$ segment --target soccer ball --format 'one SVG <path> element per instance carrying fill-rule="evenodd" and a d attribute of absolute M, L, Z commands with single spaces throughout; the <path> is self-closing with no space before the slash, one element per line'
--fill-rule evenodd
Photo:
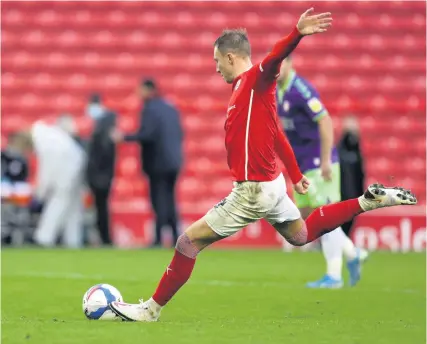
<path fill-rule="evenodd" d="M 83 311 L 86 317 L 91 320 L 122 320 L 111 311 L 108 305 L 112 302 L 115 301 L 123 302 L 123 298 L 120 292 L 114 287 L 110 285 L 106 284 L 97 284 L 89 289 L 83 296 Z"/>

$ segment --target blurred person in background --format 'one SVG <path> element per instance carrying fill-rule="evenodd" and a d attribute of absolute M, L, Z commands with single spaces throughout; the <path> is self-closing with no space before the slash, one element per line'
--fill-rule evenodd
<path fill-rule="evenodd" d="M 326 204 L 339 202 L 341 198 L 340 191 L 340 167 L 338 153 L 333 141 L 333 124 L 328 112 L 320 100 L 318 93 L 310 83 L 298 75 L 292 67 L 292 60 L 289 56 L 282 63 L 278 79 L 277 94 L 278 113 L 285 131 L 292 146 L 302 172 L 309 179 L 311 186 L 306 195 L 294 194 L 296 204 L 305 219 L 315 209 Z M 358 250 L 340 227 L 320 238 L 322 249 L 327 265 L 327 272 L 320 280 L 308 283 L 306 287 L 315 288 L 339 288 L 343 287 L 342 272 L 342 256 L 346 256 L 350 277 L 350 284 L 355 285 L 360 278 L 360 267 L 366 256 L 366 252 Z M 362 194 L 363 190 L 357 194 Z"/>
<path fill-rule="evenodd" d="M 85 142 L 79 135 L 72 115 L 67 113 L 64 113 L 58 117 L 58 125 L 63 128 L 66 132 L 68 132 L 73 139 L 83 148 L 86 146 Z"/>
<path fill-rule="evenodd" d="M 342 200 L 347 200 L 353 198 L 357 195 L 363 193 L 365 180 L 364 165 L 363 156 L 361 150 L 360 144 L 359 127 L 358 122 L 355 116 L 350 115 L 344 118 L 343 123 L 343 131 L 338 145 L 338 149 L 341 169 L 341 196 Z M 346 235 L 350 237 L 350 233 L 354 222 L 354 219 L 341 226 Z"/>
<path fill-rule="evenodd" d="M 2 244 L 9 244 L 16 243 L 18 236 L 21 243 L 25 240 L 25 236 L 29 229 L 29 218 L 30 214 L 28 204 L 31 199 L 31 188 L 28 182 L 29 169 L 28 164 L 28 156 L 31 151 L 31 142 L 25 134 L 20 132 L 8 134 L 7 147 L 1 151 L 1 198 L 2 202 L 1 213 L 1 240 Z"/>
<path fill-rule="evenodd" d="M 102 105 L 102 100 L 100 95 L 96 93 L 93 93 L 89 98 L 88 103 L 86 107 L 86 115 L 90 117 L 95 120 L 101 118 L 105 110 L 105 108 L 103 104 Z"/>
<path fill-rule="evenodd" d="M 115 142 L 111 138 L 110 132 L 116 127 L 116 114 L 110 111 L 107 111 L 95 121 L 95 127 L 88 144 L 88 160 L 86 174 L 87 181 L 94 197 L 96 212 L 96 223 L 103 245 L 111 245 L 109 211 L 109 196 L 114 175 L 116 152 Z"/>
<path fill-rule="evenodd" d="M 141 154 L 142 168 L 149 181 L 151 204 L 156 216 L 155 239 L 151 247 L 162 246 L 162 228 L 169 225 L 172 231 L 173 246 L 178 238 L 178 219 L 175 194 L 175 187 L 183 162 L 183 153 L 182 149 L 183 139 L 183 132 L 179 113 L 176 108 L 160 96 L 158 89 L 154 80 L 146 79 L 141 82 L 140 93 L 145 105 L 142 110 L 140 126 L 137 132 L 131 135 L 124 135 L 117 131 L 113 134 L 116 141 L 137 142 L 141 145 Z"/>
<path fill-rule="evenodd" d="M 62 233 L 62 241 L 65 246 L 72 248 L 82 247 L 83 233 L 83 202 L 82 195 L 84 180 L 84 169 L 86 165 L 86 153 L 74 138 L 75 130 L 73 119 L 67 116 L 61 116 L 57 121 L 56 125 L 49 125 L 38 120 L 32 127 L 31 133 L 32 141 L 37 158 L 38 166 L 36 191 L 35 198 L 44 203 L 42 214 L 33 238 L 35 244 L 48 247 L 54 246 L 58 238 Z"/>
<path fill-rule="evenodd" d="M 15 182 L 26 182 L 29 174 L 28 163 L 27 157 L 29 146 L 28 141 L 25 136 L 21 133 L 12 133 L 8 135 L 8 140 L 6 149 L 1 152 L 1 177 L 2 181 Z"/>

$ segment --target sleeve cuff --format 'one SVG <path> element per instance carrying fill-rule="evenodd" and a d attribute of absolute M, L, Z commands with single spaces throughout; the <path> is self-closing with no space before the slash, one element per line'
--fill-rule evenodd
<path fill-rule="evenodd" d="M 303 176 L 301 172 L 299 171 L 296 173 L 292 173 L 291 175 L 290 171 L 288 171 L 289 175 L 289 178 L 290 176 L 292 182 L 294 185 L 298 183 L 298 182 L 302 180 Z"/>
<path fill-rule="evenodd" d="M 298 29 L 296 25 L 295 26 L 293 30 L 290 35 L 290 37 L 297 39 L 299 39 L 303 37 L 304 35 L 301 34 Z"/>
<path fill-rule="evenodd" d="M 319 121 L 319 120 L 327 115 L 328 115 L 328 111 L 326 110 L 325 110 L 321 112 L 314 117 L 313 118 L 312 120 L 315 122 Z"/>

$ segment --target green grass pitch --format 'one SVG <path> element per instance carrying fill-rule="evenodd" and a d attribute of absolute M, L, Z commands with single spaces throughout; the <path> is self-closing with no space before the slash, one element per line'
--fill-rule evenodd
<path fill-rule="evenodd" d="M 83 294 L 91 286 L 98 283 L 109 283 L 118 288 L 127 302 L 137 302 L 140 297 L 150 297 L 171 258 L 172 250 L 112 250 L 106 249 L 73 251 L 66 250 L 2 249 L 2 344 L 25 343 L 31 344 L 100 343 L 129 344 L 140 343 L 209 343 L 264 344 L 283 343 L 336 344 L 416 344 L 426 343 L 425 331 L 426 321 L 426 262 L 424 254 L 373 253 L 364 269 L 363 279 L 357 287 L 338 290 L 308 290 L 304 288 L 305 282 L 321 277 L 325 266 L 321 253 L 285 253 L 277 251 L 232 251 L 208 250 L 200 255 L 191 279 L 163 311 L 161 321 L 157 323 L 137 323 L 90 321 L 84 317 L 81 307 Z"/>

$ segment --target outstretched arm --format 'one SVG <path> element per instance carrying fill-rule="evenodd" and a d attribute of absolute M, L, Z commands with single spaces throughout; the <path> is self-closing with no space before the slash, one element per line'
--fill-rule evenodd
<path fill-rule="evenodd" d="M 312 34 L 325 32 L 331 25 L 332 20 L 331 13 L 324 13 L 316 15 L 310 15 L 315 10 L 311 8 L 302 14 L 294 30 L 287 36 L 278 41 L 273 47 L 272 51 L 267 56 L 260 64 L 260 72 L 268 79 L 275 79 L 279 72 L 281 62 L 294 50 L 303 36 Z"/>
<path fill-rule="evenodd" d="M 262 76 L 266 79 L 274 80 L 278 75 L 280 70 L 280 66 L 282 62 L 296 47 L 300 41 L 302 37 L 296 26 L 293 31 L 287 36 L 276 42 L 271 51 L 264 59 L 260 64 L 259 68 Z"/>
<path fill-rule="evenodd" d="M 133 141 L 142 142 L 148 142 L 156 140 L 157 131 L 159 124 L 158 118 L 157 114 L 150 111 L 145 111 L 144 109 L 140 126 L 136 133 L 124 136 L 124 141 L 129 142 L 135 142 Z"/>

